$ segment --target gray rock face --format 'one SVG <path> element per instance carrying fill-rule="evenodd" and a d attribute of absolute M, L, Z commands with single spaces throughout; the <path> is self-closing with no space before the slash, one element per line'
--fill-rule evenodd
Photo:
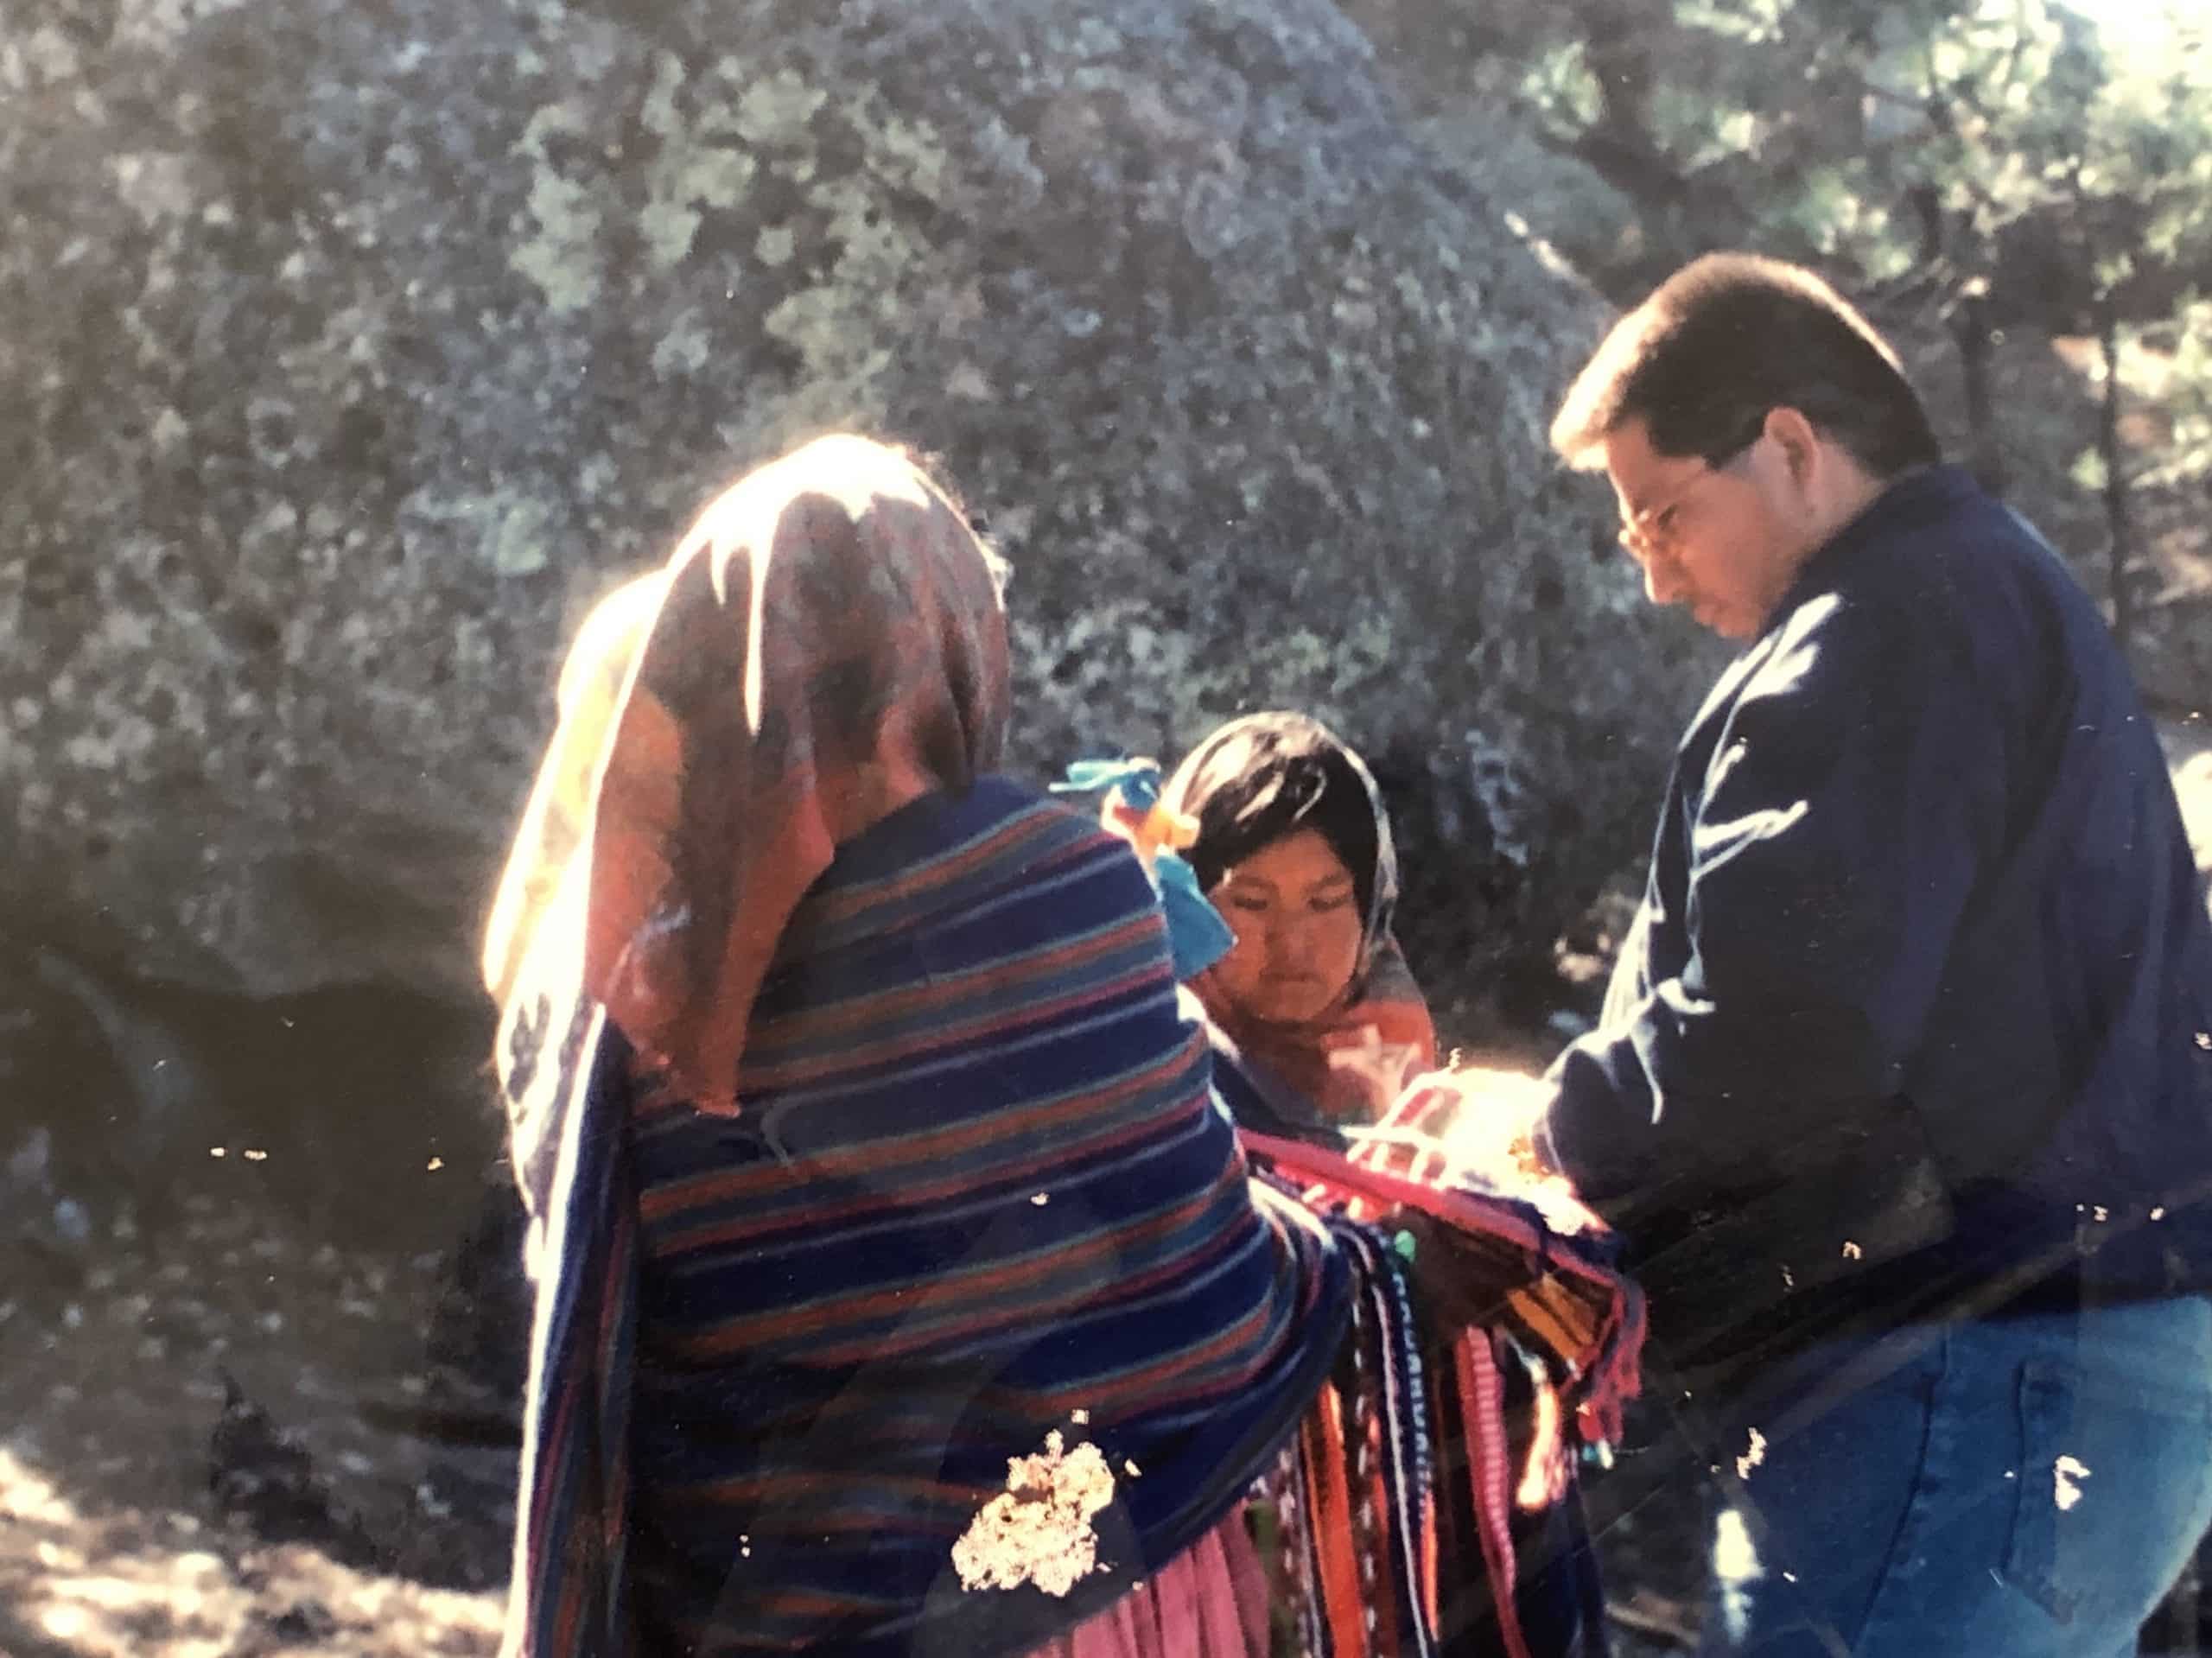
<path fill-rule="evenodd" d="M 544 734 L 562 644 L 591 601 L 665 549 L 720 484 L 820 428 L 850 424 L 934 451 L 1014 558 L 1020 764 L 1040 775 L 1083 749 L 1176 753 L 1217 720 L 1254 705 L 1311 708 L 1378 754 L 1414 820 L 1413 943 L 1432 971 L 1469 972 L 1546 931 L 1641 848 L 1660 759 L 1702 667 L 1675 625 L 1645 620 L 1630 570 L 1611 557 L 1603 488 L 1558 475 L 1541 447 L 1543 419 L 1601 320 L 1598 305 L 1511 227 L 1513 181 L 1424 149 L 1352 26 L 1321 0 L 12 0 L 0 37 L 1 332 L 0 837 L 12 924 L 149 975 L 264 996 L 378 976 L 463 988 L 491 883 Z"/>

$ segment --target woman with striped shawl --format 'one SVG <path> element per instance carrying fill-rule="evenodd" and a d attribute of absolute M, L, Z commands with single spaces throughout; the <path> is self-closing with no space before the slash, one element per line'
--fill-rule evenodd
<path fill-rule="evenodd" d="M 1261 1658 L 1273 1639 L 1347 1657 L 1433 1649 L 1441 1578 L 1489 1567 L 1473 1549 L 1440 1566 L 1408 1271 L 1379 1227 L 1319 1213 L 1252 1173 L 1210 1086 L 1205 1039 L 1179 1015 L 1164 922 L 1142 867 L 1122 841 L 997 772 L 1008 715 L 1007 642 L 995 565 L 950 500 L 900 454 L 853 437 L 830 437 L 750 474 L 709 507 L 662 570 L 615 595 L 585 627 L 563 678 L 563 710 L 495 905 L 484 969 L 503 998 L 499 1058 L 537 1289 L 506 1653 L 533 1658 L 785 1652 L 1130 1658 Z M 1508 1275 L 1524 1288 L 1554 1280 L 1592 1376 L 1618 1380 L 1634 1306 L 1602 1273 L 1532 1273 L 1545 1246 L 1531 1234 Z M 1263 1477 L 1332 1515 L 1366 1515 L 1367 1548 L 1309 1542 L 1295 1519 L 1268 1547 L 1293 1570 L 1294 1604 L 1275 1608 L 1243 1509 Z M 1375 1382 L 1348 1392 L 1334 1379 L 1355 1357 Z"/>

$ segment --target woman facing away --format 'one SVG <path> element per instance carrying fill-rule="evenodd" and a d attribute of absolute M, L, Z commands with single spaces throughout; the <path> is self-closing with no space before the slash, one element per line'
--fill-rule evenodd
<path fill-rule="evenodd" d="M 1207 1039 L 1179 1014 L 1165 923 L 1143 867 L 1123 841 L 998 772 L 1009 708 L 1006 633 L 995 563 L 945 493 L 897 450 L 838 435 L 752 473 L 711 505 L 661 571 L 617 593 L 582 631 L 562 681 L 562 713 L 495 905 L 484 969 L 503 1001 L 498 1061 L 530 1227 L 536 1305 L 506 1653 L 523 1658 L 791 1652 L 1172 1658 L 1465 1651 L 1538 1658 L 1516 1614 L 1501 1381 L 1491 1340 L 1435 1312 L 1423 1273 L 1519 1306 L 1578 1379 L 1574 1420 L 1601 1438 L 1633 1380 L 1634 1292 L 1554 1239 L 1453 1192 L 1405 1187 L 1445 1218 L 1398 1234 L 1254 1174 L 1210 1087 Z M 1256 1491 L 1269 1523 L 1259 1545 L 1245 1511 Z"/>
<path fill-rule="evenodd" d="M 1428 1007 L 1389 930 L 1399 886 L 1391 823 L 1373 777 L 1357 753 L 1316 719 L 1280 710 L 1239 718 L 1217 729 L 1186 756 L 1163 791 L 1162 805 L 1195 823 L 1195 838 L 1182 854 L 1236 937 L 1233 949 L 1191 983 L 1224 1043 L 1223 1091 L 1243 1124 L 1262 1130 L 1336 1144 L 1343 1130 L 1378 1121 L 1411 1077 L 1435 1069 L 1437 1044 Z"/>

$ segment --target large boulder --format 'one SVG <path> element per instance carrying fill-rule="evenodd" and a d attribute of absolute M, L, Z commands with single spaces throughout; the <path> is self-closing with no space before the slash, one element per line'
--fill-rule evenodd
<path fill-rule="evenodd" d="M 1041 776 L 1081 750 L 1179 751 L 1218 719 L 1261 704 L 1314 708 L 1381 756 L 1413 828 L 1412 946 L 1430 973 L 1465 982 L 1549 939 L 1608 873 L 1638 857 L 1658 768 L 1701 662 L 1676 624 L 1649 620 L 1611 539 L 1603 488 L 1559 473 L 1541 441 L 1548 410 L 1602 321 L 1602 307 L 1520 228 L 1514 188 L 1463 131 L 1450 159 L 1421 140 L 1351 23 L 1323 0 L 13 0 L 0 39 L 0 174 L 12 212 L 0 256 L 0 395 L 9 410 L 0 522 L 0 861 L 10 931 L 109 969 L 264 998 L 378 978 L 466 994 L 477 925 L 550 715 L 563 638 L 597 596 L 664 550 L 719 485 L 810 432 L 848 424 L 937 454 L 1014 558 L 1020 766 Z"/>

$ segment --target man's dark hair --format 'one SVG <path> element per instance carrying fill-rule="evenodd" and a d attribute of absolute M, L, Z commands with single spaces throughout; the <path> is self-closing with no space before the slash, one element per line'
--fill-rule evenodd
<path fill-rule="evenodd" d="M 1641 416 L 1656 452 L 1721 464 L 1756 437 L 1770 409 L 1793 407 L 1878 479 L 1940 460 L 1940 448 L 1924 408 L 1894 353 L 1862 315 L 1821 279 L 1800 267 L 1750 254 L 1708 254 L 1680 270 L 1615 325 L 1569 389 L 1550 431 L 1552 446 L 1571 466 L 1595 467 L 1606 437 L 1623 423 Z"/>

